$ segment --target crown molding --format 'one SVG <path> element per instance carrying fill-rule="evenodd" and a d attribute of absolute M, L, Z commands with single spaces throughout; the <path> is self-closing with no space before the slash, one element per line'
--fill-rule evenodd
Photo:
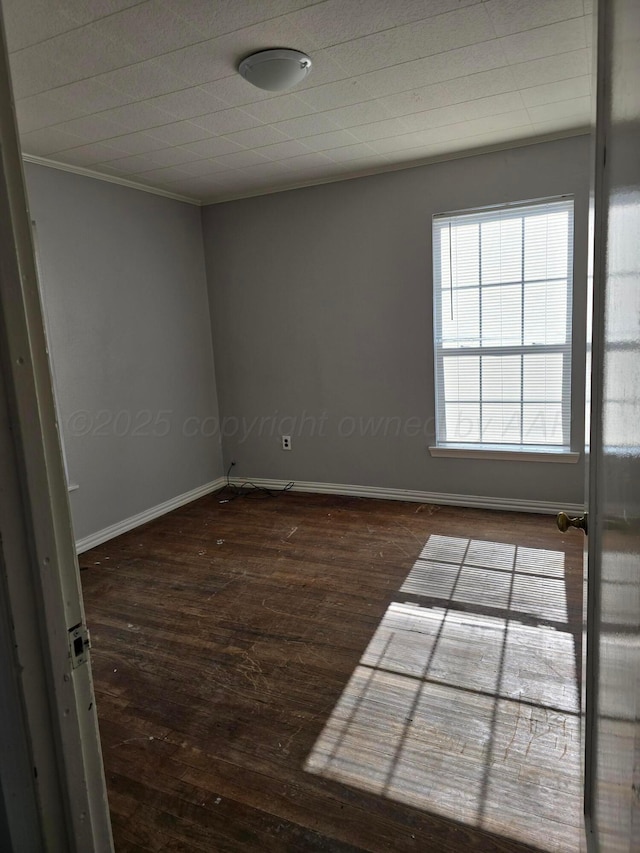
<path fill-rule="evenodd" d="M 410 169 L 455 160 L 519 148 L 590 134 L 591 129 L 586 126 L 538 136 L 528 137 L 436 155 L 407 162 L 383 164 L 363 170 L 346 171 L 325 177 L 299 181 L 288 185 L 274 187 L 258 191 L 226 195 L 199 200 L 116 176 L 107 175 L 90 169 L 63 163 L 43 157 L 23 153 L 22 157 L 23 161 L 80 175 L 161 196 L 200 207 L 284 192 L 315 186 Z"/>
<path fill-rule="evenodd" d="M 34 155 L 22 153 L 22 161 L 46 167 L 68 172 L 141 191 L 200 207 L 202 202 L 196 199 L 154 187 L 116 176 L 107 175 L 85 168 L 52 160 Z"/>

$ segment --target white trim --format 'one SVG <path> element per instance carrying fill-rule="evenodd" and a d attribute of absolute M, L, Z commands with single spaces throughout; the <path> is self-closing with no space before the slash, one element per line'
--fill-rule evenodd
<path fill-rule="evenodd" d="M 569 514 L 580 514 L 585 510 L 581 504 L 559 503 L 539 501 L 429 492 L 380 487 L 296 481 L 291 490 L 296 492 L 343 495 L 379 499 L 395 500 L 507 511 L 526 512 L 542 514 L 555 514 L 561 509 Z M 85 537 L 76 542 L 77 554 L 82 553 L 206 495 L 221 489 L 226 483 L 226 477 L 220 477 L 215 480 Z M 277 491 L 287 486 L 289 481 L 276 479 L 236 477 L 230 479 L 230 483 L 238 487 L 249 482 L 261 487 Z"/>
<path fill-rule="evenodd" d="M 34 155 L 22 153 L 22 161 L 30 163 L 72 173 L 142 191 L 197 206 L 202 206 L 202 201 L 152 186 L 138 183 L 128 179 L 97 172 L 90 169 L 63 163 Z"/>
<path fill-rule="evenodd" d="M 76 541 L 76 550 L 78 554 L 85 552 L 109 540 L 125 533 L 195 500 L 222 488 L 226 483 L 226 477 L 220 477 L 215 480 L 205 484 L 119 522 Z"/>
<path fill-rule="evenodd" d="M 502 460 L 514 462 L 518 461 L 531 462 L 545 462 L 572 464 L 578 463 L 581 453 L 575 452 L 533 451 L 462 447 L 446 446 L 429 446 L 429 451 L 432 457 L 444 457 L 490 459 L 496 461 Z"/>
<path fill-rule="evenodd" d="M 296 481 L 290 491 L 314 493 L 343 495 L 444 505 L 451 505 L 486 509 L 544 514 L 555 514 L 561 510 L 569 514 L 582 514 L 585 508 L 582 504 L 502 498 L 483 496 L 440 493 L 380 487 Z M 236 486 L 240 486 L 245 483 L 252 483 L 257 486 L 274 490 L 283 489 L 290 481 L 271 479 L 237 477 L 230 479 L 230 483 Z"/>
<path fill-rule="evenodd" d="M 0 174 L 3 190 L 0 194 L 1 243 L 0 248 L 0 336 L 3 340 L 0 373 L 1 394 L 0 463 L 5 474 L 0 502 L 3 560 L 2 585 L 13 642 L 12 671 L 3 674 L 2 695 L 20 692 L 25 734 L 30 746 L 31 779 L 36 796 L 41 843 L 34 847 L 9 838 L 9 849 L 113 853 L 113 843 L 97 718 L 90 657 L 81 662 L 71 659 L 70 632 L 86 623 L 78 573 L 66 481 L 61 452 L 28 209 L 5 43 L 0 48 Z M 3 761 L 2 781 L 7 817 L 19 810 L 30 811 L 26 788 L 6 787 L 6 777 L 12 778 L 12 767 Z"/>
<path fill-rule="evenodd" d="M 71 164 L 67 164 L 39 156 L 22 153 L 23 161 L 80 175 L 128 187 L 197 206 L 205 206 L 290 191 L 303 188 L 365 177 L 476 156 L 590 134 L 590 128 L 578 127 L 578 128 L 491 144 L 442 154 L 406 162 L 387 164 L 365 169 L 343 172 L 338 174 L 256 191 L 233 193 L 220 197 L 196 199 L 113 175 L 109 175 Z"/>

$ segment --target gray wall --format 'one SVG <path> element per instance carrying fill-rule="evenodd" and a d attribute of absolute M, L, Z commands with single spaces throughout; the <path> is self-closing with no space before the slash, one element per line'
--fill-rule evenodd
<path fill-rule="evenodd" d="M 583 465 L 432 458 L 426 447 L 434 441 L 431 220 L 434 213 L 567 193 L 575 194 L 575 293 L 572 445 L 583 447 L 584 336 L 589 158 L 589 138 L 579 137 L 368 177 L 206 207 L 202 214 L 225 461 L 237 460 L 239 476 L 374 486 L 529 500 L 580 502 L 583 494 Z M 279 434 L 293 433 L 293 452 L 280 450 Z M 365 422 L 370 416 L 382 430 L 375 436 Z"/>
<path fill-rule="evenodd" d="M 48 320 L 56 387 L 70 480 L 80 486 L 70 496 L 76 538 L 82 538 L 215 479 L 222 473 L 219 435 L 215 430 L 217 405 L 199 208 L 173 200 L 49 168 L 26 164 L 28 198 L 36 233 L 44 305 Z"/>

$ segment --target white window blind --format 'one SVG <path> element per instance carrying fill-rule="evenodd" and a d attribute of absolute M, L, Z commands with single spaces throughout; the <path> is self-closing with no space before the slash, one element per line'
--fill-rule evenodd
<path fill-rule="evenodd" d="M 435 370 L 437 445 L 509 449 L 568 450 L 570 443 L 570 400 L 573 242 L 573 200 L 564 198 L 500 208 L 433 217 Z"/>

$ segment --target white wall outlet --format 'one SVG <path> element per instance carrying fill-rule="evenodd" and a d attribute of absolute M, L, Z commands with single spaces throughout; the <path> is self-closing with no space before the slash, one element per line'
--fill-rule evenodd
<path fill-rule="evenodd" d="M 281 438 L 282 442 L 282 449 L 288 451 L 292 450 L 292 447 L 291 436 L 287 436 L 283 435 Z"/>

